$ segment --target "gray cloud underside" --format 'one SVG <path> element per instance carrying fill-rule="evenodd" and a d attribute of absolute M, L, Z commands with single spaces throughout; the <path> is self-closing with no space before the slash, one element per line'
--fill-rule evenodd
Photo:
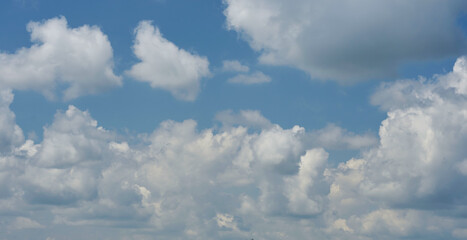
<path fill-rule="evenodd" d="M 292 66 L 308 72 L 313 78 L 325 80 L 334 80 L 344 84 L 368 79 L 395 76 L 398 66 L 408 61 L 431 60 L 460 55 L 465 49 L 465 37 L 457 23 L 459 15 L 467 9 L 467 2 L 460 0 L 443 0 L 383 1 L 361 0 L 349 1 L 319 0 L 224 0 L 225 6 L 226 26 L 235 31 L 250 44 L 253 49 L 261 54 L 259 58 L 260 62 L 267 64 Z"/>

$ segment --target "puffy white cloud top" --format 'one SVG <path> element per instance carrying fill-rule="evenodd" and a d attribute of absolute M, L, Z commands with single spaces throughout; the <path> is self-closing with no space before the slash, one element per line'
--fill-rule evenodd
<path fill-rule="evenodd" d="M 30 22 L 26 28 L 31 34 L 31 40 L 34 44 L 28 48 L 22 48 L 11 54 L 5 53 L 0 53 L 0 87 L 24 90 L 37 90 L 49 98 L 56 98 L 56 89 L 64 89 L 63 98 L 69 100 L 87 94 L 93 94 L 112 87 L 118 86 L 122 84 L 121 78 L 113 73 L 113 50 L 107 37 L 98 27 L 85 25 L 77 28 L 68 28 L 65 17 L 59 17 L 40 22 Z"/>
<path fill-rule="evenodd" d="M 171 92 L 176 98 L 188 101 L 192 101 L 196 98 L 199 91 L 201 79 L 210 75 L 209 62 L 206 57 L 199 56 L 181 49 L 174 44 L 163 37 L 158 28 L 154 28 L 149 21 L 141 21 L 135 31 L 136 38 L 133 48 L 135 55 L 142 61 L 132 66 L 133 67 L 126 73 L 130 76 L 139 81 L 147 82 L 154 88 L 160 88 Z"/>
<path fill-rule="evenodd" d="M 293 66 L 309 73 L 313 78 L 337 80 L 342 83 L 354 82 L 377 77 L 387 77 L 395 74 L 398 65 L 409 60 L 418 60 L 437 59 L 458 54 L 465 45 L 465 39 L 457 23 L 458 12 L 467 9 L 467 2 L 460 0 L 443 0 L 383 1 L 361 0 L 349 1 L 319 0 L 224 0 L 226 7 L 224 12 L 228 28 L 237 31 L 241 37 L 247 41 L 253 49 L 260 53 L 260 62 L 268 64 Z"/>

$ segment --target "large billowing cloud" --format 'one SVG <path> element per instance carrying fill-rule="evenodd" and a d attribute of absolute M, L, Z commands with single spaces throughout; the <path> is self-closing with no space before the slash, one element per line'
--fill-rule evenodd
<path fill-rule="evenodd" d="M 253 49 L 261 53 L 260 62 L 268 64 L 293 66 L 309 73 L 314 78 L 335 80 L 344 83 L 378 77 L 387 77 L 395 74 L 398 65 L 407 61 L 438 59 L 459 54 L 465 45 L 465 38 L 457 24 L 459 13 L 467 8 L 467 2 L 460 0 L 373 1 L 369 0 L 343 1 L 326 0 L 224 0 L 226 7 L 225 12 L 227 27 L 238 32 L 250 45 Z"/>
<path fill-rule="evenodd" d="M 216 118 L 223 123 L 222 128 L 198 129 L 195 120 L 162 122 L 158 128 L 151 133 L 128 139 L 104 129 L 86 112 L 71 106 L 65 111 L 56 113 L 53 124 L 44 128 L 44 139 L 39 143 L 23 139 L 20 131 L 1 131 L 4 140 L 0 163 L 0 232 L 8 237 L 18 236 L 23 228 L 59 239 L 64 230 L 59 230 L 91 227 L 102 236 L 124 239 L 175 239 L 306 239 L 312 236 L 317 239 L 463 239 L 467 234 L 467 193 L 463 184 L 467 179 L 467 110 L 467 58 L 459 58 L 452 72 L 429 79 L 399 81 L 383 85 L 372 97 L 373 103 L 388 111 L 388 117 L 381 123 L 378 145 L 369 134 L 358 135 L 333 125 L 320 130 L 308 132 L 300 126 L 285 129 L 269 121 L 256 111 L 222 112 Z M 329 160 L 333 153 L 325 149 L 353 149 L 364 148 L 358 156 L 336 166 Z M 12 98 L 11 92 L 5 91 L 0 116 L 6 119 L 10 126 L 15 126 L 14 116 L 8 106 Z M 79 239 L 83 236 L 66 235 L 70 238 Z"/>
<path fill-rule="evenodd" d="M 135 55 L 142 61 L 132 66 L 133 67 L 126 73 L 130 76 L 139 81 L 147 82 L 154 88 L 160 88 L 171 92 L 176 98 L 188 101 L 192 101 L 196 98 L 199 91 L 201 79 L 210 75 L 209 66 L 209 62 L 206 57 L 199 56 L 181 49 L 174 44 L 163 37 L 158 28 L 154 28 L 149 21 L 142 21 L 135 30 L 136 38 L 133 48 Z"/>
<path fill-rule="evenodd" d="M 372 97 L 373 103 L 389 110 L 387 118 L 383 121 L 379 131 L 380 139 L 379 146 L 363 153 L 361 158 L 355 158 L 339 165 L 338 169 L 329 169 L 326 174 L 332 183 L 329 196 L 331 209 L 340 220 L 340 230 L 354 231 L 366 235 L 380 234 L 378 239 L 393 239 L 397 237 L 412 237 L 423 236 L 422 239 L 447 239 L 461 235 L 467 223 L 465 219 L 467 192 L 462 186 L 467 179 L 465 168 L 467 156 L 467 124 L 467 95 L 465 89 L 467 82 L 467 69 L 466 58 L 462 57 L 457 60 L 453 72 L 430 79 L 420 79 L 416 81 L 399 81 L 383 85 Z M 335 221 L 339 220 L 332 216 Z"/>
<path fill-rule="evenodd" d="M 113 50 L 107 37 L 98 27 L 85 25 L 77 28 L 68 28 L 65 17 L 59 17 L 40 22 L 30 22 L 26 28 L 31 34 L 32 47 L 22 48 L 13 53 L 0 53 L 0 87 L 22 90 L 37 90 L 49 98 L 56 98 L 56 89 L 64 89 L 63 97 L 66 101 L 86 94 L 93 94 L 112 87 L 121 85 L 121 78 L 113 74 Z"/>

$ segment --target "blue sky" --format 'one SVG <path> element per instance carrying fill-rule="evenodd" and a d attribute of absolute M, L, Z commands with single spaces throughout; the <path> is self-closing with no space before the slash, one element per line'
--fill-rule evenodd
<path fill-rule="evenodd" d="M 0 234 L 6 239 L 83 239 L 304 239 L 312 235 L 319 239 L 421 239 L 467 239 L 466 190 L 460 189 L 467 176 L 466 128 L 467 86 L 465 1 L 453 0 L 376 2 L 372 1 L 272 0 L 209 0 L 201 1 L 173 0 L 99 1 L 7 0 L 0 3 L 0 153 Z"/>

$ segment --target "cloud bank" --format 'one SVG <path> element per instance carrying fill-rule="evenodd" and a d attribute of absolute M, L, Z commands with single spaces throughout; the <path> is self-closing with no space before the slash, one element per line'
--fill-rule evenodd
<path fill-rule="evenodd" d="M 222 128 L 198 129 L 194 120 L 189 119 L 181 122 L 165 121 L 152 133 L 138 136 L 138 141 L 132 144 L 123 137 L 99 126 L 89 113 L 71 106 L 65 111 L 57 112 L 53 124 L 45 127 L 43 140 L 38 143 L 24 139 L 20 128 L 15 124 L 14 115 L 8 107 L 13 98 L 11 91 L 1 91 L 0 118 L 8 128 L 1 128 L 0 185 L 0 227 L 1 235 L 13 237 L 24 229 L 30 229 L 58 239 L 64 235 L 55 228 L 101 227 L 101 234 L 119 239 L 135 238 L 150 239 L 156 236 L 161 239 L 181 238 L 186 239 L 306 239 L 308 235 L 320 239 L 461 239 L 466 237 L 467 191 L 462 187 L 467 178 L 467 126 L 467 58 L 461 57 L 457 61 L 452 72 L 429 79 L 406 80 L 383 84 L 372 97 L 373 103 L 388 111 L 387 117 L 381 124 L 378 144 L 369 134 L 359 135 L 333 125 L 310 132 L 299 126 L 286 129 L 272 123 L 256 111 L 222 112 L 216 118 L 224 124 Z M 358 156 L 336 166 L 329 161 L 333 157 L 326 148 L 363 149 Z M 115 227 L 111 234 L 105 227 Z"/>
<path fill-rule="evenodd" d="M 399 65 L 407 61 L 434 60 L 459 54 L 460 50 L 465 49 L 465 37 L 457 24 L 459 13 L 467 9 L 467 4 L 462 0 L 406 1 L 389 1 L 381 2 L 365 0 L 350 1 L 304 0 L 285 1 L 281 0 L 224 0 L 226 21 L 227 28 L 238 32 L 241 37 L 247 41 L 254 50 L 260 53 L 259 62 L 267 64 L 292 66 L 307 71 L 314 79 L 333 80 L 346 83 L 381 77 L 394 76 Z"/>

